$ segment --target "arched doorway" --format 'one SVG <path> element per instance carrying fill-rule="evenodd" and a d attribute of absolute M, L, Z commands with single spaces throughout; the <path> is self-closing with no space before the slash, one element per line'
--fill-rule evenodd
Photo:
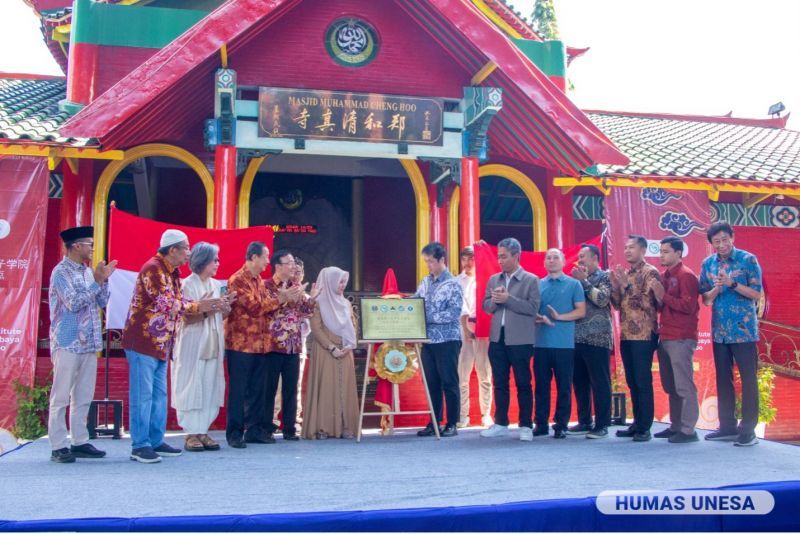
<path fill-rule="evenodd" d="M 97 244 L 94 250 L 94 262 L 100 261 L 105 255 L 105 248 L 107 229 L 108 209 L 112 190 L 118 177 L 123 173 L 135 174 L 148 171 L 147 158 L 162 158 L 174 162 L 179 162 L 177 166 L 150 167 L 150 171 L 157 167 L 161 175 L 158 180 L 152 180 L 154 187 L 161 188 L 165 192 L 162 212 L 166 213 L 172 209 L 200 203 L 201 209 L 204 201 L 205 209 L 205 225 L 210 228 L 213 224 L 214 180 L 207 167 L 193 154 L 179 147 L 166 144 L 145 144 L 126 150 L 124 158 L 110 163 L 102 172 L 97 184 L 94 197 L 94 239 Z M 192 190 L 186 188 L 185 183 L 192 183 L 192 175 L 200 178 L 202 189 L 193 192 L 196 199 L 192 200 Z M 174 178 L 181 177 L 180 184 L 170 183 L 169 176 Z M 195 221 L 182 221 L 170 220 L 173 222 L 190 225 Z M 147 215 L 159 215 L 156 211 L 151 210 Z M 137 212 L 140 203 L 136 200 Z M 124 209 L 129 206 L 119 206 Z M 180 191 L 179 195 L 174 193 Z"/>
<path fill-rule="evenodd" d="M 497 242 L 497 236 L 518 238 L 526 250 L 543 251 L 547 249 L 547 216 L 544 198 L 535 183 L 525 174 L 511 166 L 500 164 L 488 164 L 480 167 L 479 172 L 481 196 L 481 237 L 489 242 Z M 449 230 L 450 265 L 458 266 L 458 228 L 460 197 L 460 188 L 454 188 L 450 201 L 448 222 Z M 485 233 L 484 228 L 485 221 L 491 229 L 490 233 Z"/>
<path fill-rule="evenodd" d="M 362 159 L 316 156 L 276 155 L 252 159 L 244 174 L 239 192 L 237 226 L 243 228 L 255 224 L 301 224 L 307 226 L 325 226 L 325 237 L 306 236 L 291 240 L 285 236 L 276 237 L 275 247 L 286 246 L 312 262 L 306 274 L 313 277 L 320 266 L 334 264 L 345 269 L 351 266 L 351 288 L 356 277 L 364 282 L 358 286 L 365 290 L 375 291 L 380 289 L 385 268 L 393 267 L 403 290 L 413 289 L 425 272 L 418 252 L 429 240 L 429 199 L 423 175 L 415 160 Z M 405 231 L 409 223 L 415 225 L 413 235 Z M 294 200 L 298 205 L 286 206 Z"/>

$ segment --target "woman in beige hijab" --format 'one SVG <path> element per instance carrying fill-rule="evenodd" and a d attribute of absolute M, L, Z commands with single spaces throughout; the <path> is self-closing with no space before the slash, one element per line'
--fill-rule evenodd
<path fill-rule="evenodd" d="M 302 434 L 303 439 L 325 439 L 329 437 L 352 439 L 357 428 L 358 418 L 358 408 L 353 351 L 356 347 L 356 338 L 351 305 L 343 294 L 349 278 L 348 273 L 336 267 L 326 267 L 319 273 L 317 285 L 321 290 L 311 321 L 311 343 L 308 383 L 303 409 L 304 419 Z"/>

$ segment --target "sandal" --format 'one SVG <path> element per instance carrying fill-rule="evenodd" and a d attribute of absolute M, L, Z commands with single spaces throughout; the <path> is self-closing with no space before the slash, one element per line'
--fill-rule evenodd
<path fill-rule="evenodd" d="M 198 435 L 188 435 L 186 438 L 184 448 L 186 451 L 193 452 L 201 452 L 205 450 L 203 443 L 199 440 Z"/>
<path fill-rule="evenodd" d="M 316 438 L 319 440 L 323 440 L 328 439 L 329 435 L 324 431 L 319 431 L 318 433 L 317 431 Z"/>
<path fill-rule="evenodd" d="M 211 450 L 213 451 L 220 450 L 220 445 L 206 434 L 203 434 L 198 436 L 199 441 L 201 442 L 205 450 Z"/>

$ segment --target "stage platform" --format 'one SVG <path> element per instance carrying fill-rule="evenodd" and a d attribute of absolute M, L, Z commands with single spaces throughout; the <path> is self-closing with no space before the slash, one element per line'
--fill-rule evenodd
<path fill-rule="evenodd" d="M 541 514 L 533 523 L 514 523 L 518 529 L 564 529 L 580 519 L 594 507 L 592 497 L 605 490 L 712 488 L 724 486 L 789 481 L 778 486 L 800 495 L 800 466 L 800 447 L 765 441 L 751 448 L 738 448 L 727 442 L 704 442 L 676 446 L 660 439 L 644 443 L 613 437 L 593 441 L 581 436 L 569 436 L 565 441 L 539 436 L 532 442 L 519 442 L 515 429 L 509 438 L 486 439 L 478 436 L 479 428 L 469 428 L 453 438 L 419 438 L 411 428 L 386 437 L 367 432 L 361 443 L 344 440 L 286 442 L 279 438 L 274 445 L 249 445 L 244 451 L 226 447 L 222 433 L 212 433 L 224 446 L 220 452 L 187 453 L 149 466 L 129 460 L 130 440 L 99 439 L 92 442 L 109 453 L 104 460 L 79 459 L 75 464 L 56 464 L 49 461 L 49 441 L 41 439 L 0 456 L 0 530 L 400 530 L 506 530 L 502 523 L 489 521 L 494 514 Z M 544 509 L 567 511 L 582 509 L 558 523 L 541 524 Z M 414 519 L 450 517 L 450 522 L 398 523 L 404 515 Z M 625 530 L 629 517 L 614 517 L 613 528 Z M 182 446 L 184 436 L 174 433 L 167 441 Z M 761 521 L 759 530 L 771 530 L 763 517 L 751 517 Z M 670 530 L 668 523 L 653 528 Z M 475 522 L 476 513 L 487 521 Z M 695 529 L 710 529 L 693 523 Z"/>

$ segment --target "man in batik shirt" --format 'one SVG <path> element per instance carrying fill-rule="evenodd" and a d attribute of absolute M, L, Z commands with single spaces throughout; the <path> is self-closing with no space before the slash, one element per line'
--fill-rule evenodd
<path fill-rule="evenodd" d="M 131 459 L 143 463 L 159 463 L 162 456 L 179 456 L 182 451 L 164 442 L 167 414 L 167 361 L 172 357 L 176 331 L 185 313 L 199 314 L 219 309 L 226 305 L 221 299 L 205 299 L 193 302 L 184 299 L 182 295 L 179 268 L 188 261 L 190 245 L 186 234 L 180 230 L 170 229 L 163 233 L 157 254 L 144 264 L 137 277 L 130 309 L 122 336 L 122 344 L 129 366 L 129 422 L 132 444 Z"/>
<path fill-rule="evenodd" d="M 95 391 L 97 355 L 103 348 L 102 327 L 98 309 L 107 305 L 109 298 L 108 279 L 115 269 L 117 261 L 99 262 L 93 271 L 85 265 L 93 258 L 93 227 L 87 226 L 68 229 L 60 233 L 66 249 L 66 257 L 53 269 L 49 290 L 50 318 L 50 348 L 53 367 L 53 383 L 51 388 L 48 427 L 48 435 L 52 450 L 51 460 L 58 463 L 72 463 L 77 458 L 100 458 L 106 455 L 89 443 L 87 416 Z M 65 419 L 67 406 L 70 406 L 70 426 L 72 441 L 71 447 Z"/>
<path fill-rule="evenodd" d="M 319 290 L 315 284 L 308 295 L 305 291 L 307 285 L 296 282 L 296 263 L 292 254 L 286 250 L 278 250 L 273 255 L 270 261 L 274 275 L 265 282 L 267 297 L 280 302 L 278 306 L 268 313 L 264 335 L 269 346 L 269 351 L 266 356 L 267 375 L 266 412 L 269 417 L 273 414 L 276 394 L 279 380 L 281 384 L 281 400 L 282 432 L 284 440 L 295 441 L 300 440 L 296 430 L 297 396 L 300 368 L 300 357 L 303 347 L 302 323 L 311 317 Z M 270 422 L 270 433 L 278 429 Z"/>
<path fill-rule="evenodd" d="M 712 306 L 712 331 L 720 427 L 717 431 L 707 434 L 704 439 L 715 441 L 734 441 L 736 446 L 751 446 L 758 443 L 754 430 L 758 421 L 759 401 L 757 378 L 758 357 L 756 344 L 759 340 L 757 306 L 762 290 L 762 271 L 757 259 L 753 254 L 734 247 L 734 231 L 728 222 L 720 221 L 709 226 L 707 237 L 716 253 L 706 258 L 701 266 L 700 289 L 705 304 Z M 735 396 L 733 381 L 733 367 L 734 361 L 738 368 L 742 384 L 742 419 L 739 425 L 734 414 Z"/>
<path fill-rule="evenodd" d="M 641 235 L 630 235 L 625 244 L 624 255 L 630 266 L 627 270 L 619 265 L 610 273 L 612 286 L 611 302 L 620 312 L 620 349 L 627 383 L 630 390 L 634 416 L 633 424 L 626 429 L 616 431 L 617 437 L 630 437 L 639 442 L 649 441 L 652 437 L 650 431 L 654 417 L 654 398 L 652 378 L 652 360 L 658 343 L 657 302 L 653 292 L 653 281 L 660 281 L 660 275 L 657 269 L 644 261 L 648 241 Z"/>

